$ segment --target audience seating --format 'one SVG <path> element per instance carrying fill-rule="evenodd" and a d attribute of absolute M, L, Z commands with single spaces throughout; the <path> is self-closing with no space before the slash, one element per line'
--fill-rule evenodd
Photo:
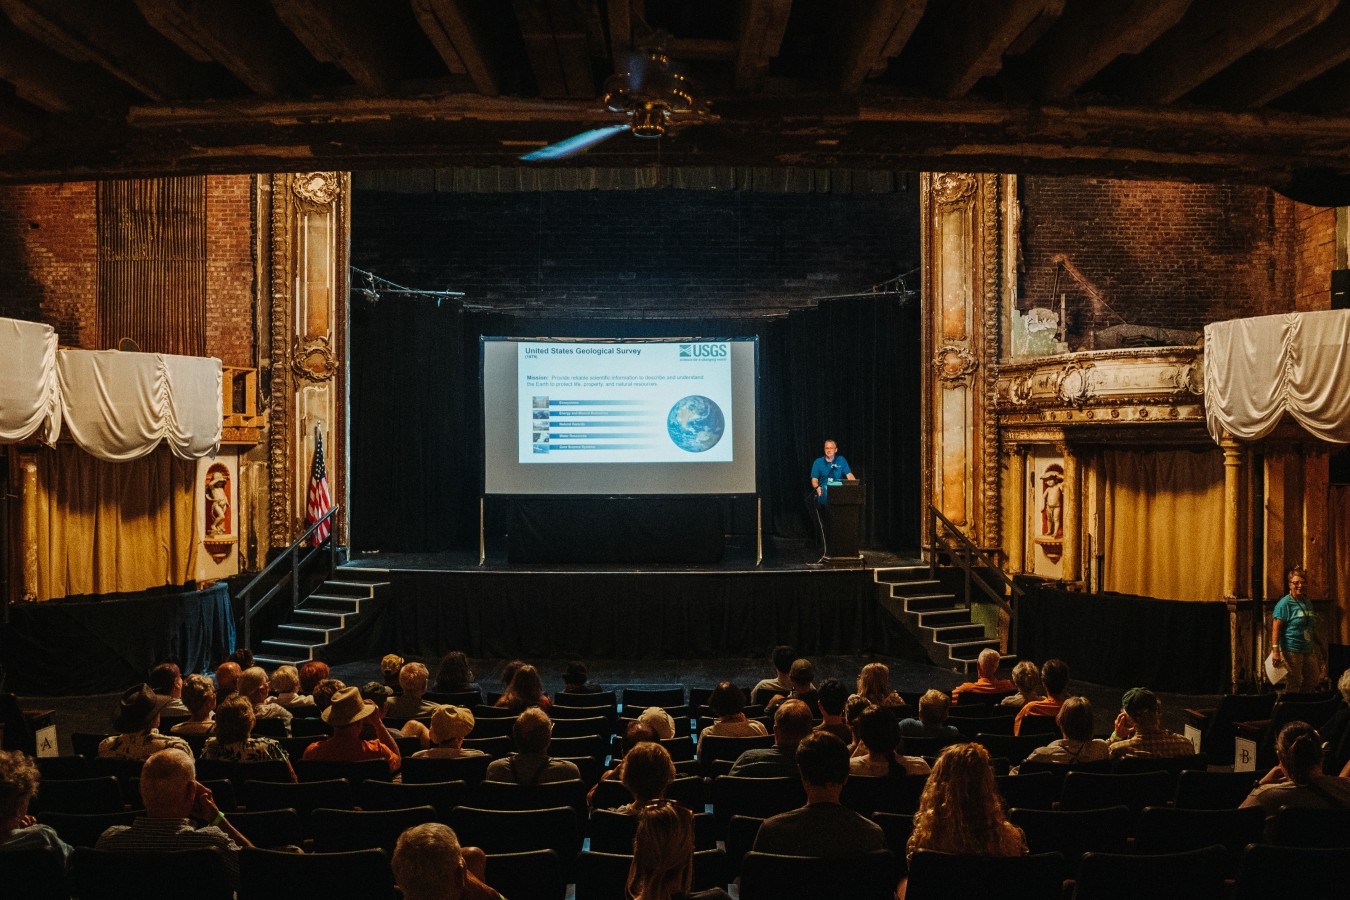
<path fill-rule="evenodd" d="M 850 776 L 844 785 L 840 800 L 841 804 L 865 816 L 869 816 L 874 812 L 882 812 L 911 814 L 917 810 L 920 796 L 929 776 L 925 775 L 904 775 L 877 777 Z"/>
<path fill-rule="evenodd" d="M 1257 770 L 1262 771 L 1275 764 L 1275 740 L 1283 726 L 1294 721 L 1303 721 L 1318 727 L 1334 714 L 1342 703 L 1338 694 L 1332 694 L 1322 699 L 1296 700 L 1287 696 L 1276 702 L 1267 723 L 1237 723 L 1238 731 L 1257 735 Z"/>
<path fill-rule="evenodd" d="M 1051 740 L 1057 739 L 1061 736 L 1056 716 L 1038 716 L 1028 715 L 1023 718 L 1019 731 L 1019 735 L 1023 736 L 1040 734 L 1041 735 L 1049 735 Z"/>
<path fill-rule="evenodd" d="M 950 900 L 954 898 L 977 897 L 993 892 L 1001 900 L 1060 900 L 1067 869 L 1064 857 L 1058 853 L 1034 853 L 1018 857 L 980 857 L 952 855 L 918 849 L 910 858 L 906 900 Z"/>
<path fill-rule="evenodd" d="M 324 738 L 312 736 L 299 736 L 297 737 L 288 737 L 276 739 L 278 743 L 286 753 L 289 759 L 298 760 L 302 758 L 305 752 L 312 744 L 322 741 Z"/>
<path fill-rule="evenodd" d="M 73 732 L 70 737 L 73 753 L 83 757 L 87 760 L 91 760 L 97 757 L 98 748 L 102 741 L 111 735 L 107 733 L 91 733 Z"/>
<path fill-rule="evenodd" d="M 1161 854 L 1086 853 L 1079 866 L 1073 900 L 1137 900 L 1141 897 L 1154 896 L 1184 897 L 1188 900 L 1224 900 L 1225 848 L 1216 845 L 1200 849 Z"/>
<path fill-rule="evenodd" d="M 659 743 L 664 746 L 674 762 L 686 762 L 695 760 L 695 744 L 689 735 L 677 736 L 673 738 L 660 740 Z"/>
<path fill-rule="evenodd" d="M 467 691 L 447 692 L 427 691 L 423 694 L 425 700 L 442 705 L 453 705 L 467 708 L 472 710 L 483 702 L 483 695 L 481 689 L 472 689 Z"/>
<path fill-rule="evenodd" d="M 554 740 L 562 738 L 590 737 L 591 736 L 607 738 L 612 734 L 612 726 L 609 720 L 603 716 L 589 716 L 580 718 L 560 717 L 553 718 L 552 736 Z"/>
<path fill-rule="evenodd" d="M 503 811 L 540 810 L 558 807 L 566 807 L 572 809 L 581 823 L 586 819 L 586 786 L 580 779 L 533 785 L 521 785 L 502 782 L 483 781 L 474 792 L 474 805 L 482 808 Z"/>
<path fill-rule="evenodd" d="M 1017 807 L 1027 809 L 1052 809 L 1060 796 L 1061 784 L 1053 773 L 1041 772 L 1040 773 L 996 776 L 996 784 L 1003 799 L 1005 808 Z"/>
<path fill-rule="evenodd" d="M 298 780 L 302 782 L 317 782 L 344 779 L 354 786 L 358 786 L 367 779 L 388 780 L 392 777 L 388 763 L 382 759 L 354 761 L 307 760 L 298 759 L 291 761 Z"/>
<path fill-rule="evenodd" d="M 339 853 L 297 853 L 245 847 L 240 854 L 240 887 L 237 900 L 332 900 L 343 897 L 356 897 L 362 900 L 398 900 L 388 856 L 382 849 L 368 849 Z"/>
<path fill-rule="evenodd" d="M 383 810 L 407 808 L 417 806 L 432 806 L 436 811 L 439 819 L 444 820 L 455 806 L 467 804 L 471 798 L 471 789 L 465 781 L 410 783 L 397 783 L 371 779 L 364 782 L 357 791 L 359 806 L 363 809 Z"/>
<path fill-rule="evenodd" d="M 205 781 L 229 780 L 238 788 L 248 780 L 265 781 L 288 781 L 292 770 L 285 760 L 267 760 L 252 762 L 237 762 L 218 760 L 197 760 L 196 767 L 198 780 Z"/>
<path fill-rule="evenodd" d="M 625 900 L 629 896 L 625 888 L 632 859 L 631 854 L 586 851 L 579 854 L 576 861 L 576 885 L 575 900 Z M 726 885 L 725 858 L 722 850 L 696 851 L 694 857 L 693 890 L 701 890 Z M 493 884 L 494 889 L 502 890 Z"/>
<path fill-rule="evenodd" d="M 537 850 L 516 853 L 488 854 L 486 861 L 486 883 L 503 897 L 524 900 L 564 900 L 567 888 L 557 854 L 550 850 Z"/>
<path fill-rule="evenodd" d="M 291 722 L 291 733 L 294 738 L 309 738 L 313 740 L 326 738 L 332 734 L 332 729 L 330 725 L 320 718 L 315 718 L 296 716 Z"/>
<path fill-rule="evenodd" d="M 480 847 L 488 854 L 511 853 L 547 849 L 556 853 L 565 877 L 570 881 L 572 864 L 581 848 L 582 840 L 575 812 L 569 807 L 522 811 L 504 811 L 462 806 L 452 810 L 449 822 L 463 845 Z"/>
<path fill-rule="evenodd" d="M 1042 733 L 1024 733 L 1018 736 L 981 733 L 976 736 L 975 740 L 987 749 L 991 757 L 1002 757 L 1007 759 L 1014 765 L 1021 763 L 1031 752 L 1056 740 L 1058 734 Z"/>
<path fill-rule="evenodd" d="M 409 757 L 402 760 L 401 770 L 402 780 L 404 784 L 455 781 L 463 781 L 472 788 L 483 781 L 488 766 L 491 761 L 491 757 L 467 757 L 430 759 Z"/>
<path fill-rule="evenodd" d="M 708 702 L 713 691 L 713 687 L 691 687 L 687 688 L 688 704 L 690 709 L 700 711 L 707 707 Z"/>
<path fill-rule="evenodd" d="M 608 708 L 616 711 L 618 703 L 615 690 L 590 693 L 575 693 L 560 691 L 553 694 L 553 702 L 555 706 L 563 706 L 575 708 Z"/>
<path fill-rule="evenodd" d="M 960 694 L 958 699 L 953 702 L 951 709 L 968 709 L 976 707 L 983 707 L 987 709 L 998 709 L 1003 699 L 1017 693 L 1016 689 L 996 692 L 982 692 L 964 691 Z"/>
<path fill-rule="evenodd" d="M 974 741 L 980 733 L 1012 736 L 1015 719 L 1014 715 L 983 716 L 971 716 L 949 717 L 948 723 L 958 729 L 966 740 Z"/>
<path fill-rule="evenodd" d="M 1076 771 L 1066 774 L 1060 797 L 1060 808 L 1066 810 L 1088 810 L 1120 805 L 1127 806 L 1136 816 L 1144 807 L 1166 805 L 1174 791 L 1174 780 L 1168 772 L 1159 771 L 1130 774 L 1103 774 Z"/>
<path fill-rule="evenodd" d="M 477 749 L 487 754 L 490 759 L 504 758 L 513 751 L 513 739 L 509 735 L 486 736 L 465 738 L 462 744 L 463 749 Z"/>
<path fill-rule="evenodd" d="M 907 870 L 907 845 L 914 828 L 914 816 L 910 814 L 877 812 L 870 816 L 883 831 L 888 847 L 896 857 L 903 875 Z"/>
<path fill-rule="evenodd" d="M 705 775 L 712 775 L 712 762 L 719 760 L 734 761 L 746 750 L 773 746 L 775 738 L 770 734 L 765 736 L 745 737 L 733 737 L 709 735 L 701 739 L 701 753 L 699 763 Z"/>
<path fill-rule="evenodd" d="M 579 757 L 590 757 L 596 759 L 601 766 L 610 754 L 610 741 L 609 736 L 591 735 L 575 737 L 557 737 L 551 741 L 548 752 L 551 756 L 568 758 Z"/>
<path fill-rule="evenodd" d="M 62 839 L 73 846 L 93 847 L 105 829 L 117 825 L 129 825 L 142 811 L 128 810 L 129 811 L 94 813 L 80 813 L 45 811 L 38 815 L 38 821 L 53 828 Z"/>
<path fill-rule="evenodd" d="M 1025 761 L 1019 765 L 1019 775 L 1026 775 L 1038 774 L 1044 772 L 1052 774 L 1056 780 L 1057 790 L 1062 787 L 1064 777 L 1071 771 L 1093 772 L 1103 774 L 1110 774 L 1112 770 L 1112 764 L 1109 758 L 1097 761 L 1082 763 L 1067 764 L 1038 761 Z"/>
<path fill-rule="evenodd" d="M 1266 828 L 1267 839 L 1263 842 L 1278 846 L 1312 848 L 1350 848 L 1350 809 L 1343 808 L 1329 809 L 1283 807 Z"/>
<path fill-rule="evenodd" d="M 1234 757 L 1235 722 L 1270 719 L 1278 695 L 1272 692 L 1261 694 L 1227 694 L 1220 698 L 1217 707 L 1210 709 L 1186 709 L 1191 724 L 1201 730 L 1201 750 L 1217 765 L 1232 765 Z"/>
<path fill-rule="evenodd" d="M 66 780 L 84 778 L 91 776 L 86 758 L 78 755 L 69 756 L 39 757 L 33 758 L 43 780 Z"/>
<path fill-rule="evenodd" d="M 318 808 L 351 809 L 354 805 L 352 786 L 345 778 L 327 781 L 290 783 L 282 782 L 249 781 L 244 784 L 241 794 L 245 808 L 249 810 L 294 809 L 299 816 L 305 834 L 309 833 L 312 812 Z"/>
<path fill-rule="evenodd" d="M 1222 845 L 1226 852 L 1225 877 L 1235 877 L 1246 845 L 1261 842 L 1265 824 L 1265 811 L 1259 807 L 1212 810 L 1163 807 L 1148 807 L 1141 814 L 1134 837 L 1133 852 L 1155 854 L 1195 850 L 1214 845 Z"/>
<path fill-rule="evenodd" d="M 280 718 L 257 718 L 252 730 L 253 736 L 266 737 L 276 739 L 290 737 L 291 733 L 287 722 Z"/>
<path fill-rule="evenodd" d="M 907 736 L 902 739 L 901 752 L 906 755 L 926 757 L 936 757 L 944 747 L 952 743 L 959 743 L 960 739 L 951 739 L 936 737 L 921 737 Z"/>
<path fill-rule="evenodd" d="M 749 851 L 741 862 L 740 900 L 817 900 L 824 897 L 846 896 L 853 900 L 892 900 L 898 879 L 895 858 L 889 850 L 880 850 L 847 860 L 778 855 Z M 962 894 L 948 894 L 952 897 Z"/>
<path fill-rule="evenodd" d="M 1225 809 L 1238 807 L 1251 791 L 1258 776 L 1250 772 L 1213 772 L 1193 770 L 1179 772 L 1173 803 L 1175 807 L 1194 809 Z"/>
<path fill-rule="evenodd" d="M 637 824 L 636 816 L 607 809 L 597 809 L 590 815 L 590 850 L 609 853 L 631 853 Z M 694 815 L 695 837 L 695 848 L 702 850 L 715 848 L 717 841 L 715 819 L 711 814 L 697 811 Z"/>
<path fill-rule="evenodd" d="M 1350 883 L 1350 848 L 1294 848 L 1255 844 L 1247 848 L 1237 878 L 1234 900 L 1267 900 L 1286 897 L 1301 900 L 1339 900 L 1345 896 L 1346 885 Z"/>
<path fill-rule="evenodd" d="M 686 706 L 685 690 L 682 684 L 662 687 L 625 687 L 621 693 L 622 702 L 621 713 L 629 719 L 650 706 L 658 706 L 670 711 L 676 707 Z M 683 714 L 688 715 L 687 708 Z"/>
<path fill-rule="evenodd" d="M 42 847 L 32 847 L 19 849 L 0 850 L 0 883 L 4 884 L 7 896 L 22 898 L 26 900 L 70 900 L 70 893 L 66 883 L 66 870 L 61 854 L 50 848 Z"/>
<path fill-rule="evenodd" d="M 1071 867 L 1075 867 L 1085 852 L 1124 852 L 1135 821 L 1126 807 L 1118 806 L 1101 809 L 1065 810 L 1013 809 L 1009 811 L 1009 820 L 1023 830 L 1031 853 L 1057 852 L 1062 855 Z"/>
<path fill-rule="evenodd" d="M 597 784 L 604 770 L 602 762 L 591 756 L 568 757 L 551 754 L 554 758 L 569 761 L 578 767 L 580 780 L 586 785 L 588 790 Z"/>
<path fill-rule="evenodd" d="M 738 815 L 733 815 L 727 824 L 725 839 L 727 874 L 729 882 L 739 876 L 744 855 L 752 850 L 760 827 L 765 822 L 763 818 Z"/>
<path fill-rule="evenodd" d="M 1134 774 L 1144 772 L 1163 771 L 1169 773 L 1175 781 L 1182 771 L 1207 771 L 1208 757 L 1202 753 L 1184 756 L 1164 758 L 1134 757 L 1121 758 L 1113 762 L 1112 772 L 1116 774 Z"/>
<path fill-rule="evenodd" d="M 805 802 L 805 794 L 799 778 L 751 778 L 727 775 L 714 778 L 710 790 L 713 807 L 717 821 L 719 834 L 724 834 L 730 819 L 733 815 L 741 815 L 764 818 L 802 806 Z"/>
<path fill-rule="evenodd" d="M 472 739 L 495 738 L 505 738 L 510 739 L 516 717 L 505 710 L 494 710 L 499 715 L 486 715 L 479 711 L 484 710 L 495 709 L 491 707 L 479 707 L 474 713 L 476 721 L 471 735 Z"/>
<path fill-rule="evenodd" d="M 122 812 L 126 807 L 122 787 L 115 776 L 103 776 L 68 780 L 41 780 L 37 794 L 30 803 L 31 811 L 35 814 L 42 812 L 98 813 Z"/>
<path fill-rule="evenodd" d="M 295 809 L 283 809 L 244 811 L 234 812 L 229 815 L 229 822 L 248 838 L 254 846 L 269 849 L 288 847 L 300 847 L 304 840 L 303 831 L 300 819 Z"/>
<path fill-rule="evenodd" d="M 122 792 L 124 802 L 134 806 L 140 804 L 139 794 L 132 786 L 132 782 L 139 777 L 144 764 L 143 760 L 108 758 L 94 758 L 89 761 L 89 769 L 91 777 L 114 777 L 118 779 Z"/>
<path fill-rule="evenodd" d="M 132 896 L 179 896 L 186 891 L 199 900 L 233 900 L 234 894 L 224 857 L 214 848 L 150 852 L 128 851 L 102 851 L 87 847 L 76 847 L 71 863 L 68 882 L 74 895 L 83 900 L 124 900 Z"/>
<path fill-rule="evenodd" d="M 227 779 L 211 780 L 198 779 L 200 783 L 211 791 L 213 799 L 219 809 L 227 813 L 235 811 L 238 807 L 236 790 L 233 782 Z M 136 787 L 137 794 L 139 794 L 139 778 Z"/>
<path fill-rule="evenodd" d="M 430 805 L 390 810 L 315 809 L 311 815 L 311 829 L 315 852 L 344 852 L 377 847 L 391 854 L 399 836 L 408 828 L 437 820 L 437 813 Z"/>

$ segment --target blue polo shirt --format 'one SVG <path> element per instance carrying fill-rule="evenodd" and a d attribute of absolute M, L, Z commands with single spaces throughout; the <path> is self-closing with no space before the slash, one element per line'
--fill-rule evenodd
<path fill-rule="evenodd" d="M 810 478 L 817 479 L 823 490 L 817 499 L 819 504 L 826 505 L 828 490 L 828 480 L 842 480 L 852 472 L 847 461 L 842 455 L 836 454 L 833 462 L 827 461 L 824 456 L 817 458 L 812 466 Z"/>

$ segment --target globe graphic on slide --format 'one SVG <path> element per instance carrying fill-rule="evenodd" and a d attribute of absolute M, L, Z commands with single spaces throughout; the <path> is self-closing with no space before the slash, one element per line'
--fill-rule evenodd
<path fill-rule="evenodd" d="M 667 430 L 672 441 L 682 450 L 693 453 L 705 452 L 715 446 L 723 436 L 725 429 L 725 417 L 719 406 L 709 398 L 698 395 L 690 395 L 679 400 L 672 406 L 667 419 Z"/>

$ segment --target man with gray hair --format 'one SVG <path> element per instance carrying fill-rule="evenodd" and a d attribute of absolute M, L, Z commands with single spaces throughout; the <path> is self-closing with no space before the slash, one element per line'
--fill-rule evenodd
<path fill-rule="evenodd" d="M 786 777 L 795 779 L 799 777 L 796 755 L 798 744 L 813 731 L 813 719 L 810 709 L 804 701 L 797 699 L 790 699 L 783 702 L 775 713 L 773 731 L 775 742 L 773 747 L 749 749 L 743 752 L 734 763 L 729 774 L 744 777 Z"/>
<path fill-rule="evenodd" d="M 130 826 L 113 826 L 104 831 L 96 843 L 96 849 L 116 851 L 169 851 L 194 849 L 202 847 L 217 848 L 221 853 L 233 884 L 237 887 L 239 849 L 253 845 L 227 819 L 217 806 L 209 789 L 196 781 L 193 757 L 176 749 L 165 749 L 152 754 L 143 765 L 140 781 L 140 791 L 146 814 L 136 817 Z"/>
<path fill-rule="evenodd" d="M 552 722 L 539 707 L 529 707 L 518 715 L 512 729 L 516 751 L 506 758 L 495 760 L 489 765 L 485 777 L 487 781 L 502 782 L 524 785 L 531 785 L 576 780 L 580 778 L 579 768 L 570 761 L 552 758 L 547 754 L 551 740 Z"/>
<path fill-rule="evenodd" d="M 395 847 L 391 862 L 396 885 L 406 900 L 501 900 L 500 894 L 482 882 L 485 857 L 480 849 L 473 847 L 462 848 L 453 829 L 441 823 L 426 823 L 408 829 L 400 835 Z"/>
<path fill-rule="evenodd" d="M 283 722 L 286 736 L 290 736 L 293 713 L 270 699 L 270 680 L 264 668 L 256 666 L 242 670 L 237 683 L 237 692 L 252 703 L 256 720 L 269 719 L 278 719 Z"/>
<path fill-rule="evenodd" d="M 1003 695 L 1015 693 L 1018 687 L 1010 680 L 996 677 L 1003 658 L 999 651 L 993 648 L 985 648 L 979 654 L 977 660 L 977 680 L 959 685 L 952 690 L 951 698 L 954 705 L 961 705 L 963 694 L 982 695 L 996 694 Z"/>

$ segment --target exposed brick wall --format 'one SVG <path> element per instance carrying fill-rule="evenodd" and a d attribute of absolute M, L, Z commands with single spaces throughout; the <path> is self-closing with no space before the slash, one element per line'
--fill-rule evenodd
<path fill-rule="evenodd" d="M 1023 268 L 1020 297 L 1023 308 L 1049 305 L 1055 292 L 1055 254 L 1063 252 L 1129 324 L 1201 331 L 1207 322 L 1244 316 L 1270 314 L 1294 308 L 1293 283 L 1295 205 L 1264 188 L 1251 186 L 1132 181 L 1094 178 L 1029 176 L 1021 179 L 1023 203 Z M 1087 310 L 1089 298 L 1069 277 L 1061 275 L 1059 290 L 1067 293 L 1069 309 Z M 1070 344 L 1077 347 L 1091 322 L 1087 313 L 1070 314 Z M 1107 314 L 1097 324 L 1105 328 L 1121 321 Z"/>
<path fill-rule="evenodd" d="M 810 298 L 864 290 L 917 265 L 919 252 L 917 196 L 913 191 L 881 194 L 778 194 L 731 191 L 652 190 L 482 194 L 402 194 L 364 190 L 353 195 L 353 264 L 410 287 L 464 291 L 468 302 L 487 305 L 564 304 L 574 310 L 739 309 L 800 306 Z"/>
<path fill-rule="evenodd" d="M 94 181 L 70 183 L 0 187 L 0 285 L 0 316 L 46 322 L 56 328 L 62 345 L 98 350 L 111 345 L 99 332 L 97 304 L 97 185 Z M 223 176 L 207 178 L 207 353 L 221 358 L 228 365 L 253 366 L 254 245 L 252 177 L 248 176 Z"/>
<path fill-rule="evenodd" d="M 1336 212 L 1334 207 L 1313 207 L 1295 203 L 1294 218 L 1295 227 L 1294 242 L 1294 308 L 1301 311 L 1324 310 L 1330 308 L 1330 274 L 1335 262 L 1335 242 Z"/>
<path fill-rule="evenodd" d="M 96 305 L 97 288 L 96 185 L 92 182 L 0 187 L 0 285 L 0 316 L 46 322 L 56 328 L 61 345 L 94 349 L 101 348 Z"/>
<path fill-rule="evenodd" d="M 206 345 L 208 354 L 219 358 L 227 365 L 250 367 L 254 365 L 255 233 L 252 224 L 255 213 L 254 177 L 250 176 L 213 176 L 207 178 L 206 192 L 207 234 L 207 302 Z"/>

